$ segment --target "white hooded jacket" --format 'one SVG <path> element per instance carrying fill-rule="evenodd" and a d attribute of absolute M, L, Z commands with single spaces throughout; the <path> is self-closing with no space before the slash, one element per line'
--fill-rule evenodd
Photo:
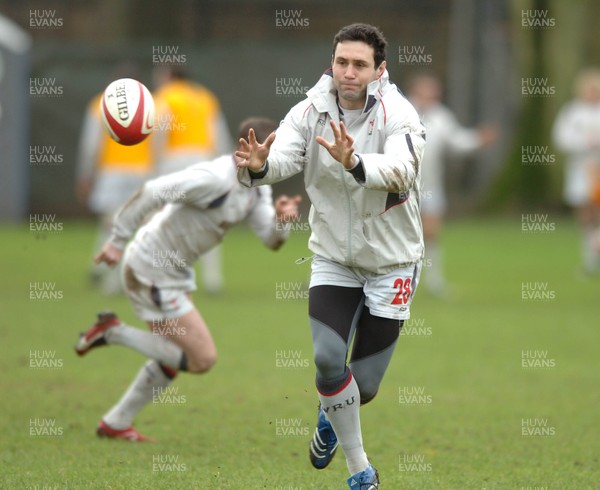
<path fill-rule="evenodd" d="M 331 118 L 339 125 L 341 115 L 331 69 L 325 72 L 317 84 L 307 92 L 307 98 L 292 108 L 279 127 L 266 164 L 260 173 L 253 173 L 244 168 L 239 170 L 238 177 L 241 183 L 247 186 L 275 183 L 303 171 L 306 190 L 311 202 L 309 221 L 312 232 L 308 245 L 312 252 L 344 265 L 380 274 L 421 261 L 424 252 L 422 229 L 419 211 L 420 164 L 425 142 L 425 130 L 415 109 L 389 80 L 387 71 L 379 78 L 368 85 L 366 102 L 362 114 L 346 128 L 353 138 L 355 151 L 362 162 L 349 172 L 314 140 L 318 135 L 332 142 L 334 138 L 329 122 Z"/>

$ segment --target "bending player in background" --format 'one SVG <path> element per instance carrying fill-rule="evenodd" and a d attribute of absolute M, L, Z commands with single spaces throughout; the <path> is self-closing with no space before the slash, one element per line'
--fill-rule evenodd
<path fill-rule="evenodd" d="M 94 250 L 98 250 L 109 236 L 114 215 L 125 202 L 151 175 L 153 162 L 149 138 L 136 145 L 124 146 L 114 141 L 103 127 L 100 112 L 100 101 L 103 94 L 97 94 L 88 105 L 84 119 L 80 138 L 75 192 L 80 203 L 86 206 L 99 217 L 99 229 Z M 122 292 L 120 277 L 120 268 L 109 269 L 103 264 L 91 270 L 92 279 L 99 282 L 100 290 L 105 294 L 117 294 Z M 124 69 L 120 67 L 114 75 L 117 79 L 125 76 Z"/>
<path fill-rule="evenodd" d="M 155 133 L 153 137 L 153 144 L 157 165 L 157 175 L 163 175 L 184 169 L 190 165 L 226 154 L 233 150 L 233 143 L 226 120 L 217 97 L 205 87 L 188 79 L 180 69 L 171 67 L 157 67 L 154 71 L 154 83 L 157 88 L 153 95 L 156 106 Z M 205 291 L 212 293 L 219 293 L 223 287 L 221 246 L 213 248 L 200 258 L 201 276 Z"/>
<path fill-rule="evenodd" d="M 489 126 L 480 126 L 474 129 L 468 129 L 461 126 L 448 107 L 442 104 L 442 84 L 435 76 L 422 74 L 412 78 L 409 84 L 408 97 L 421 117 L 427 131 L 427 147 L 421 165 L 421 214 L 425 243 L 426 262 L 427 266 L 423 275 L 425 286 L 430 293 L 436 295 L 444 295 L 445 283 L 439 241 L 443 219 L 447 207 L 444 180 L 444 167 L 449 156 L 463 156 L 490 145 L 497 139 L 497 130 Z"/>
<path fill-rule="evenodd" d="M 134 416 L 158 393 L 165 389 L 180 371 L 192 373 L 206 373 L 216 361 L 216 348 L 207 325 L 191 300 L 190 293 L 196 289 L 193 265 L 199 256 L 220 243 L 227 229 L 245 220 L 268 247 L 276 251 L 287 238 L 288 231 L 277 223 L 287 223 L 297 217 L 297 207 L 300 197 L 289 198 L 282 196 L 273 204 L 269 187 L 260 190 L 243 188 L 237 181 L 235 157 L 230 154 L 212 161 L 196 164 L 184 170 L 149 181 L 119 211 L 115 218 L 111 236 L 97 256 L 95 261 L 114 266 L 123 258 L 123 275 L 125 290 L 138 317 L 147 323 L 151 333 L 123 324 L 114 313 L 100 313 L 97 323 L 81 336 L 75 348 L 80 356 L 99 346 L 117 344 L 134 349 L 149 358 L 119 402 L 102 417 L 97 430 L 99 436 L 141 441 L 148 440 L 132 427 Z M 242 123 L 239 134 L 247 134 L 250 127 L 256 128 L 257 134 L 265 138 L 275 127 L 274 121 L 255 118 Z M 154 215 L 148 223 L 143 225 L 145 217 L 164 204 L 163 209 Z M 123 252 L 126 242 L 136 234 L 134 238 Z"/>
<path fill-rule="evenodd" d="M 582 244 L 581 251 L 583 272 L 588 275 L 596 274 L 600 266 L 600 245 L 598 228 L 600 221 L 600 68 L 588 68 L 579 73 L 574 84 L 575 99 L 566 104 L 559 112 L 553 128 L 553 136 L 556 146 L 567 155 L 563 196 L 566 203 L 574 209 L 582 234 Z"/>
<path fill-rule="evenodd" d="M 314 253 L 309 293 L 309 320 L 312 332 L 317 389 L 320 403 L 317 427 L 310 445 L 309 456 L 314 468 L 324 469 L 334 456 L 338 441 L 344 452 L 350 476 L 347 481 L 350 489 L 373 490 L 379 488 L 379 477 L 363 448 L 359 405 L 373 400 L 392 356 L 404 320 L 410 317 L 410 305 L 418 283 L 423 253 L 422 229 L 419 213 L 419 168 L 425 142 L 425 131 L 414 108 L 389 80 L 385 58 L 386 41 L 378 28 L 365 24 L 354 24 L 343 28 L 334 37 L 331 67 L 307 94 L 307 98 L 291 109 L 275 134 L 259 145 L 253 132 L 242 142 L 244 149 L 236 153 L 242 160 L 238 176 L 245 185 L 259 185 L 278 182 L 303 171 L 306 190 L 311 200 L 309 249 Z M 353 341 L 353 347 L 347 365 L 348 349 Z"/>

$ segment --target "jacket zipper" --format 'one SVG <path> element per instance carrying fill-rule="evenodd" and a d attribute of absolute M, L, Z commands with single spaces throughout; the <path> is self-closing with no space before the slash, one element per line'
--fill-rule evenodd
<path fill-rule="evenodd" d="M 352 257 L 352 201 L 350 191 L 348 188 L 345 178 L 346 169 L 342 165 L 340 166 L 341 172 L 341 176 L 346 195 L 347 200 L 348 204 L 348 232 L 347 237 L 348 245 L 346 259 L 347 263 L 354 265 Z M 359 119 L 364 116 L 364 111 L 363 113 L 351 124 L 355 124 Z M 339 117 L 338 125 L 341 120 Z M 348 125 L 348 129 L 350 128 Z M 366 101 L 365 106 L 366 108 Z"/>
<path fill-rule="evenodd" d="M 350 193 L 345 179 L 345 175 L 346 171 L 342 164 L 340 166 L 341 177 L 345 192 L 347 200 L 348 206 L 348 214 L 347 237 L 347 247 L 346 262 L 353 265 L 354 263 L 352 259 L 352 201 Z M 338 124 L 339 125 L 341 121 L 341 117 L 337 116 L 339 117 Z"/>
<path fill-rule="evenodd" d="M 347 200 L 348 204 L 348 224 L 347 243 L 348 241 L 346 260 L 348 263 L 353 264 L 352 259 L 352 203 L 350 193 L 344 175 L 346 171 L 342 165 L 340 165 L 341 176 Z"/>

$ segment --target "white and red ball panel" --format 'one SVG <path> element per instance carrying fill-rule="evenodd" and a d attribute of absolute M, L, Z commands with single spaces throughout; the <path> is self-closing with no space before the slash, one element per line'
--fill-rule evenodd
<path fill-rule="evenodd" d="M 138 81 L 130 78 L 124 78 L 111 82 L 105 90 L 100 103 L 101 117 L 106 128 L 112 138 L 119 143 L 125 145 L 134 145 L 144 140 L 153 131 L 155 107 L 152 96 L 146 87 Z"/>

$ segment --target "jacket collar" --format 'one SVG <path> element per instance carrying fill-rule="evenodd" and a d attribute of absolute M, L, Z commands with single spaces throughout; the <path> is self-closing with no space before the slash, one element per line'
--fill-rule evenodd
<path fill-rule="evenodd" d="M 317 84 L 310 89 L 307 93 L 308 98 L 318 112 L 323 113 L 338 113 L 337 98 L 337 92 L 333 83 L 332 69 L 328 68 L 323 74 Z M 365 105 L 363 109 L 363 113 L 368 112 L 382 96 L 384 91 L 389 85 L 389 75 L 386 69 L 381 77 L 371 82 L 367 87 L 367 97 Z"/>

